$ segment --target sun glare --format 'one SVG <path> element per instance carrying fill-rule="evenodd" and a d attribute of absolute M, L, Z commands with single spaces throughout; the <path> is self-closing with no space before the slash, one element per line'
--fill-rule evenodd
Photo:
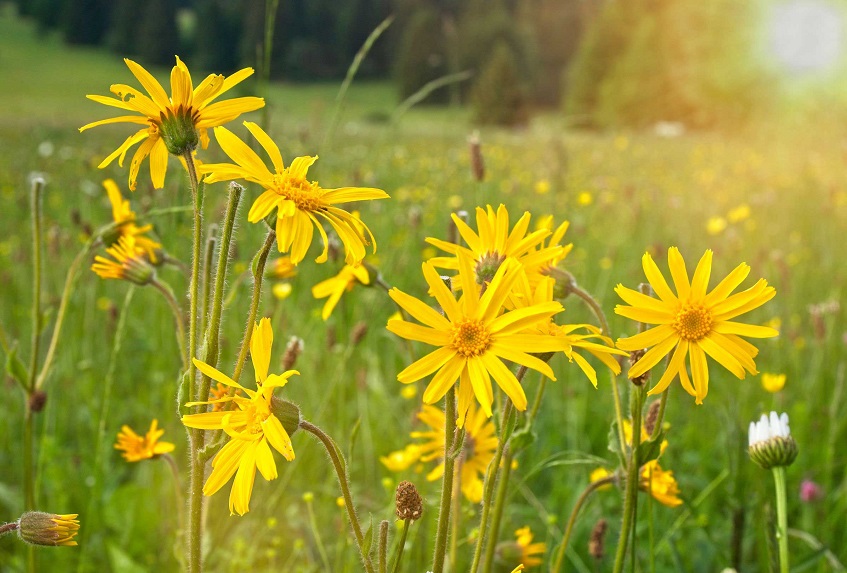
<path fill-rule="evenodd" d="M 772 7 L 769 25 L 771 51 L 775 58 L 790 71 L 801 73 L 826 69 L 835 64 L 841 54 L 843 41 L 842 37 L 844 13 L 827 2 L 811 0 L 795 0 Z"/>

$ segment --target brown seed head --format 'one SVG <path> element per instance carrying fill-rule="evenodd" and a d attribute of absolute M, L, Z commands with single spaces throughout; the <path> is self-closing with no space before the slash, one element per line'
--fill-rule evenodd
<path fill-rule="evenodd" d="M 589 554 L 598 561 L 602 559 L 604 554 L 604 540 L 607 527 L 607 523 L 605 519 L 601 518 L 597 522 L 592 530 L 588 546 Z"/>
<path fill-rule="evenodd" d="M 480 182 L 484 180 L 485 176 L 485 171 L 484 162 L 481 150 L 481 143 L 478 131 L 475 131 L 468 139 L 470 155 L 471 170 L 475 180 Z"/>
<path fill-rule="evenodd" d="M 414 521 L 421 517 L 423 509 L 423 501 L 414 484 L 408 481 L 401 481 L 397 486 L 395 499 L 396 503 L 396 514 L 399 519 Z"/>
<path fill-rule="evenodd" d="M 351 342 L 353 346 L 356 346 L 363 340 L 367 333 L 368 329 L 368 324 L 364 321 L 360 321 L 352 328 L 351 333 Z"/>
<path fill-rule="evenodd" d="M 642 349 L 631 352 L 629 358 L 630 367 L 634 366 L 645 354 L 645 350 Z M 650 372 L 649 370 L 642 375 L 629 379 L 633 384 L 637 386 L 642 386 L 646 381 L 649 376 Z"/>
<path fill-rule="evenodd" d="M 644 423 L 646 431 L 648 435 L 652 435 L 656 425 L 658 418 L 660 408 L 661 400 L 654 400 L 650 405 L 647 412 Z"/>
<path fill-rule="evenodd" d="M 292 336 L 286 346 L 285 352 L 282 357 L 282 364 L 283 370 L 289 370 L 293 367 L 302 351 L 303 353 L 304 344 L 303 340 L 296 336 Z"/>
<path fill-rule="evenodd" d="M 47 398 L 47 393 L 41 390 L 36 390 L 30 395 L 29 400 L 29 407 L 30 411 L 35 412 L 39 412 L 43 409 L 46 404 Z"/>

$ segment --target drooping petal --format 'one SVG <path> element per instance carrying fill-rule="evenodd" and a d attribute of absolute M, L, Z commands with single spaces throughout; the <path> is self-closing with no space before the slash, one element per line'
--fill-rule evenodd
<path fill-rule="evenodd" d="M 286 460 L 291 461 L 295 460 L 295 454 L 288 434 L 277 417 L 272 414 L 262 422 L 263 432 L 268 441 Z"/>
<path fill-rule="evenodd" d="M 265 480 L 269 481 L 277 478 L 278 476 L 277 470 L 270 447 L 269 447 L 267 439 L 263 438 L 258 443 L 256 450 L 256 464 L 257 468 Z"/>
<path fill-rule="evenodd" d="M 252 494 L 256 471 L 256 453 L 259 442 L 252 442 L 245 450 L 242 456 L 233 484 L 230 494 L 229 503 L 229 507 L 231 514 L 237 513 L 242 516 L 249 511 L 249 505 Z"/>

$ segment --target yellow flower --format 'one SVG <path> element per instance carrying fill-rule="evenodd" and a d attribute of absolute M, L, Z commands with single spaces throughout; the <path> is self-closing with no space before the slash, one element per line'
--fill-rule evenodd
<path fill-rule="evenodd" d="M 243 123 L 268 154 L 274 167 L 274 173 L 270 172 L 260 157 L 233 133 L 222 127 L 215 128 L 215 136 L 221 148 L 236 164 L 204 164 L 200 169 L 201 173 L 208 174 L 206 181 L 210 183 L 241 178 L 261 185 L 265 190 L 254 202 L 248 214 L 248 220 L 253 223 L 261 221 L 276 208 L 276 229 L 279 252 L 289 252 L 292 264 L 297 265 L 305 256 L 316 228 L 322 237 L 324 245 L 323 253 L 315 260 L 320 263 L 327 261 L 328 244 L 327 237 L 318 216 L 328 221 L 344 244 L 347 264 L 356 264 L 364 258 L 369 236 L 376 252 L 376 241 L 369 229 L 352 215 L 335 205 L 357 201 L 389 198 L 383 190 L 371 188 L 349 187 L 325 189 L 307 179 L 308 168 L 317 160 L 317 156 L 296 157 L 286 169 L 278 147 L 259 126 L 251 122 Z"/>
<path fill-rule="evenodd" d="M 511 258 L 522 264 L 532 284 L 545 268 L 554 265 L 566 256 L 571 246 L 565 247 L 558 244 L 567 229 L 567 222 L 563 223 L 556 231 L 557 240 L 551 240 L 549 245 L 544 246 L 544 240 L 553 234 L 550 229 L 542 228 L 528 234 L 531 215 L 526 211 L 511 230 L 509 230 L 509 213 L 505 206 L 501 204 L 496 211 L 490 205 L 485 209 L 478 207 L 476 211 L 478 233 L 473 231 L 464 221 L 455 214 L 451 215 L 463 240 L 467 243 L 467 247 L 429 237 L 426 241 L 453 256 L 432 257 L 429 262 L 438 268 L 455 270 L 459 268 L 458 255 L 463 254 L 473 261 L 473 279 L 478 285 L 487 284 L 506 259 Z M 462 276 L 454 278 L 453 286 L 457 291 L 465 287 Z"/>
<path fill-rule="evenodd" d="M 322 310 L 322 316 L 323 320 L 327 320 L 340 299 L 343 293 L 351 291 L 357 282 L 366 285 L 370 285 L 370 276 L 367 268 L 363 265 L 348 265 L 344 266 L 336 276 L 325 280 L 312 287 L 312 294 L 315 299 L 328 298 Z"/>
<path fill-rule="evenodd" d="M 720 216 L 712 216 L 707 221 L 706 228 L 708 235 L 718 235 L 726 229 L 727 225 L 726 219 Z"/>
<path fill-rule="evenodd" d="M 737 223 L 746 219 L 750 217 L 751 209 L 749 205 L 745 203 L 743 203 L 738 206 L 730 210 L 727 216 L 730 222 Z"/>
<path fill-rule="evenodd" d="M 270 265 L 270 269 L 266 270 L 265 275 L 267 277 L 282 280 L 295 277 L 297 274 L 297 269 L 295 263 L 294 265 L 288 256 L 275 259 Z"/>
<path fill-rule="evenodd" d="M 594 470 L 590 474 L 589 478 L 590 484 L 604 479 L 613 475 L 611 471 L 610 473 L 605 467 L 599 467 Z M 611 484 L 607 484 L 598 487 L 597 490 L 600 491 L 608 490 L 612 488 Z"/>
<path fill-rule="evenodd" d="M 155 264 L 157 261 L 156 250 L 161 248 L 161 244 L 154 241 L 144 235 L 152 229 L 152 225 L 145 225 L 139 228 L 135 223 L 137 217 L 131 209 L 129 201 L 124 199 L 116 183 L 111 179 L 106 179 L 103 183 L 112 207 L 113 219 L 117 226 L 117 236 L 125 236 L 133 238 L 138 249 L 146 253 L 151 262 Z"/>
<path fill-rule="evenodd" d="M 761 377 L 761 382 L 763 387 L 767 392 L 774 393 L 781 391 L 784 387 L 786 380 L 786 374 L 775 374 L 764 372 Z"/>
<path fill-rule="evenodd" d="M 126 139 L 123 144 L 99 164 L 98 168 L 104 168 L 117 158 L 121 166 L 130 147 L 144 140 L 132 158 L 129 176 L 129 189 L 134 191 L 141 162 L 149 155 L 151 179 L 156 190 L 163 187 L 169 153 L 178 156 L 194 150 L 200 142 L 204 150 L 208 145 L 207 129 L 233 120 L 243 113 L 264 107 L 264 99 L 255 97 L 243 97 L 212 103 L 218 97 L 254 73 L 252 68 L 245 68 L 226 78 L 222 75 L 210 74 L 195 89 L 186 65 L 178 57 L 170 75 L 171 93 L 170 99 L 161 85 L 148 71 L 132 60 L 124 59 L 130 70 L 148 93 L 150 97 L 125 84 L 113 84 L 109 90 L 118 98 L 94 95 L 85 96 L 98 103 L 140 114 L 116 117 L 94 122 L 81 127 L 80 132 L 100 125 L 115 123 L 133 123 L 147 126 Z"/>
<path fill-rule="evenodd" d="M 483 295 L 475 288 L 466 288 L 457 302 L 430 261 L 422 264 L 424 277 L 444 313 L 439 313 L 419 300 L 393 287 L 389 292 L 390 297 L 422 325 L 400 320 L 389 320 L 387 329 L 402 337 L 439 347 L 434 351 L 410 365 L 397 375 L 401 383 L 412 383 L 435 372 L 423 395 L 424 404 L 435 404 L 459 379 L 458 402 L 458 424 L 461 428 L 474 395 L 489 418 L 493 401 L 491 376 L 519 410 L 527 408 L 527 398 L 517 378 L 501 360 L 506 360 L 534 369 L 555 380 L 552 370 L 545 362 L 529 353 L 555 351 L 559 344 L 552 337 L 524 332 L 529 328 L 563 310 L 559 302 L 546 302 L 501 314 L 503 304 L 522 268 L 510 258 L 500 266 Z M 471 259 L 459 251 L 459 277 L 465 284 L 474 285 L 474 273 Z"/>
<path fill-rule="evenodd" d="M 681 505 L 683 502 L 678 496 L 680 492 L 672 471 L 665 471 L 658 464 L 658 460 L 651 460 L 642 466 L 641 471 L 641 489 L 647 492 L 660 503 L 668 507 L 675 507 Z"/>
<path fill-rule="evenodd" d="M 591 193 L 587 191 L 584 191 L 578 194 L 577 203 L 581 206 L 590 206 L 593 202 L 593 197 Z"/>
<path fill-rule="evenodd" d="M 53 514 L 36 511 L 31 511 L 22 515 L 16 523 L 16 528 L 21 540 L 32 545 L 51 546 L 77 546 L 77 542 L 72 539 L 77 535 L 80 525 L 77 514 Z"/>
<path fill-rule="evenodd" d="M 515 531 L 516 541 L 521 550 L 521 564 L 527 567 L 531 567 L 543 564 L 543 556 L 547 548 L 545 543 L 532 543 L 533 535 L 529 527 L 527 526 Z"/>
<path fill-rule="evenodd" d="M 105 250 L 113 259 L 97 255 L 91 269 L 99 276 L 104 279 L 124 279 L 139 285 L 146 285 L 154 278 L 154 269 L 147 261 L 143 252 L 137 248 L 134 236 L 121 236 L 116 243 Z"/>
<path fill-rule="evenodd" d="M 576 363 L 596 388 L 598 386 L 596 371 L 586 359 L 575 351 L 575 349 L 585 350 L 600 360 L 616 375 L 621 371 L 620 365 L 612 355 L 627 355 L 627 353 L 615 348 L 612 341 L 609 337 L 602 335 L 601 330 L 590 324 L 558 325 L 552 318 L 536 323 L 536 333 L 550 336 L 555 342 L 555 351 L 563 351 L 569 360 Z M 552 301 L 555 280 L 548 277 L 541 277 L 535 289 L 530 286 L 528 279 L 525 275 L 518 279 L 507 302 L 516 309 Z"/>
<path fill-rule="evenodd" d="M 458 461 L 461 465 L 460 488 L 464 496 L 472 503 L 479 503 L 482 499 L 484 474 L 494 456 L 498 443 L 495 426 L 482 411 L 471 404 L 467 416 L 464 445 Z M 391 471 L 403 471 L 419 461 L 425 463 L 437 459 L 441 462 L 426 475 L 427 481 L 435 481 L 443 477 L 444 467 L 443 463 L 445 415 L 443 410 L 425 404 L 416 417 L 431 429 L 424 431 L 412 431 L 410 437 L 423 441 L 407 445 L 403 450 L 399 450 L 379 459 Z"/>
<path fill-rule="evenodd" d="M 115 449 L 123 451 L 122 456 L 127 462 L 135 462 L 147 459 L 151 459 L 155 456 L 171 452 L 175 447 L 174 443 L 164 442 L 160 442 L 159 439 L 165 431 L 157 428 L 157 421 L 155 418 L 152 422 L 149 430 L 144 437 L 137 435 L 129 426 L 123 425 L 117 436 L 117 441 L 114 445 Z"/>
<path fill-rule="evenodd" d="M 256 470 L 268 481 L 275 479 L 278 475 L 270 445 L 291 462 L 295 457 L 290 438 L 281 422 L 271 410 L 271 402 L 275 388 L 284 386 L 290 377 L 300 372 L 289 370 L 280 375 L 268 374 L 273 336 L 269 319 L 263 318 L 254 329 L 250 343 L 250 352 L 257 383 L 257 391 L 247 389 L 214 368 L 199 360 L 192 360 L 201 373 L 220 383 L 243 391 L 248 397 L 236 395 L 203 402 L 187 403 L 188 407 L 199 405 L 214 404 L 233 401 L 238 409 L 194 414 L 183 416 L 182 421 L 185 426 L 205 430 L 222 429 L 232 438 L 216 455 L 212 462 L 213 469 L 204 486 L 203 493 L 207 496 L 213 495 L 235 475 L 229 499 L 230 513 L 242 515 L 248 511 Z"/>
<path fill-rule="evenodd" d="M 650 297 L 619 284 L 615 289 L 619 296 L 631 306 L 617 305 L 615 313 L 636 321 L 659 325 L 640 334 L 617 340 L 618 347 L 629 352 L 651 347 L 628 371 L 629 378 L 638 377 L 652 368 L 675 348 L 667 369 L 648 394 L 655 394 L 664 391 L 678 374 L 684 389 L 696 398 L 696 403 L 701 404 L 708 392 L 709 373 L 706 356 L 710 356 L 741 380 L 747 373 L 757 374 L 754 359 L 759 350 L 741 337 L 763 338 L 777 336 L 778 332 L 772 328 L 735 322 L 732 319 L 764 304 L 776 294 L 763 278 L 747 290 L 731 295 L 749 273 L 750 267 L 742 262 L 707 295 L 713 251 L 707 250 L 697 266 L 690 283 L 683 259 L 678 249 L 671 247 L 668 256 L 670 270 L 677 293 L 673 293 L 649 253 L 645 254 L 642 260 L 645 275 L 659 298 Z M 687 373 L 685 357 L 690 355 L 691 379 Z"/>
<path fill-rule="evenodd" d="M 280 300 L 283 300 L 289 297 L 293 293 L 293 288 L 291 284 L 287 282 L 280 283 L 273 284 L 272 291 L 274 297 Z"/>

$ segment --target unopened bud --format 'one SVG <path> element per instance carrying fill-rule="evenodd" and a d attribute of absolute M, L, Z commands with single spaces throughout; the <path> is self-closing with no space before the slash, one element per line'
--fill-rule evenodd
<path fill-rule="evenodd" d="M 399 519 L 414 521 L 421 517 L 423 509 L 423 501 L 414 484 L 408 481 L 401 481 L 397 487 L 395 496 L 396 510 L 396 514 Z"/>
<path fill-rule="evenodd" d="M 289 370 L 293 368 L 299 356 L 303 351 L 304 347 L 304 343 L 302 339 L 296 336 L 292 336 L 289 340 L 286 346 L 282 359 L 282 366 L 283 370 Z"/>
<path fill-rule="evenodd" d="M 271 410 L 274 415 L 281 423 L 290 437 L 299 429 L 300 423 L 302 419 L 300 410 L 298 406 L 284 399 L 273 396 L 271 402 Z"/>
<path fill-rule="evenodd" d="M 79 528 L 78 514 L 67 514 L 63 515 L 34 511 L 25 513 L 17 522 L 17 529 L 19 538 L 28 544 L 47 546 L 76 546 L 77 542 L 73 540 Z"/>
<path fill-rule="evenodd" d="M 568 271 L 558 267 L 550 267 L 544 272 L 555 280 L 553 290 L 554 299 L 563 300 L 569 296 L 577 288 L 577 283 L 575 277 Z"/>
<path fill-rule="evenodd" d="M 788 466 L 792 464 L 798 453 L 796 442 L 790 434 L 788 415 L 784 413 L 780 415 L 773 411 L 768 415 L 763 414 L 758 422 L 751 422 L 749 429 L 749 445 L 748 452 L 752 460 L 763 468 L 768 469 L 775 467 Z"/>

